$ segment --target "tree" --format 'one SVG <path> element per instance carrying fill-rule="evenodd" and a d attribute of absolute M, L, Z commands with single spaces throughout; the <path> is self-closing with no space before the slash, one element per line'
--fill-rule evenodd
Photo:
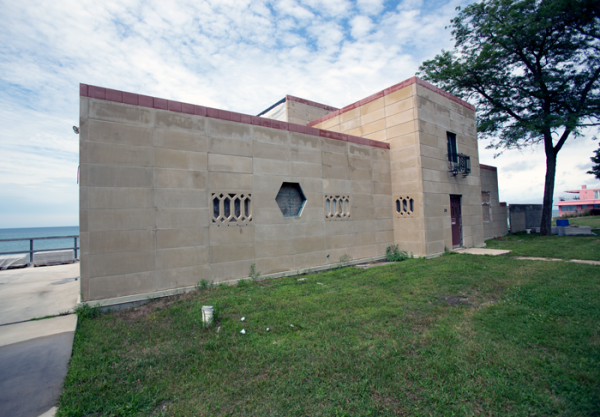
<path fill-rule="evenodd" d="M 594 151 L 595 155 L 590 158 L 594 165 L 593 165 L 591 170 L 586 173 L 594 175 L 596 179 L 600 179 L 600 143 L 598 149 Z"/>
<path fill-rule="evenodd" d="M 488 148 L 499 149 L 519 148 L 536 144 L 543 144 L 546 156 L 546 169 L 541 234 L 550 235 L 557 155 L 568 138 L 580 136 L 585 127 L 600 125 L 600 3 L 595 0 L 484 0 L 461 9 L 451 23 L 455 44 L 453 51 L 443 51 L 433 59 L 422 63 L 419 76 L 453 94 L 475 103 L 478 113 L 477 127 L 480 138 L 491 140 Z"/>

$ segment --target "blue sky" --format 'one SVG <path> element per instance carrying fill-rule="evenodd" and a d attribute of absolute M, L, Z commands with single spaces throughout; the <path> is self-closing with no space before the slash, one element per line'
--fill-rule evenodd
<path fill-rule="evenodd" d="M 76 225 L 78 221 L 78 139 L 70 127 L 78 124 L 78 83 L 84 83 L 252 114 L 256 114 L 288 94 L 340 107 L 358 100 L 414 75 L 422 61 L 453 45 L 450 30 L 445 29 L 463 1 L 384 1 L 380 0 L 186 1 L 38 1 L 0 1 L 3 22 L 0 29 L 0 228 Z M 541 203 L 545 168 L 543 148 L 506 152 L 496 160 L 482 141 L 480 145 L 481 162 L 499 167 L 501 200 L 511 203 Z M 589 136 L 568 142 L 559 155 L 556 199 L 566 189 L 600 185 L 586 172 L 591 164 L 589 158 L 597 145 Z"/>

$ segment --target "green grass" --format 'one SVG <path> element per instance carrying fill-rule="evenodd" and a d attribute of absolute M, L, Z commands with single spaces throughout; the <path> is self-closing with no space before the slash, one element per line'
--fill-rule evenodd
<path fill-rule="evenodd" d="M 596 415 L 600 409 L 600 286 L 597 266 L 551 262 L 520 261 L 506 257 L 451 255 L 429 260 L 415 259 L 365 270 L 349 267 L 308 276 L 245 283 L 241 286 L 211 288 L 153 302 L 142 307 L 116 313 L 82 315 L 75 335 L 73 352 L 56 416 L 238 415 L 255 416 L 524 415 Z M 201 305 L 214 305 L 218 318 L 213 327 L 202 328 Z"/>
<path fill-rule="evenodd" d="M 591 227 L 593 229 L 600 229 L 600 216 L 586 216 L 584 217 L 580 217 L 568 218 L 570 225 L 587 226 Z M 556 226 L 556 220 L 555 219 L 551 225 Z"/>
<path fill-rule="evenodd" d="M 600 236 L 541 236 L 538 234 L 526 234 L 524 231 L 513 235 L 507 235 L 501 238 L 491 239 L 486 241 L 487 247 L 491 249 L 506 249 L 511 250 L 510 256 L 519 256 L 542 257 L 555 258 L 568 260 L 572 259 L 591 260 L 595 260 L 600 261 Z"/>

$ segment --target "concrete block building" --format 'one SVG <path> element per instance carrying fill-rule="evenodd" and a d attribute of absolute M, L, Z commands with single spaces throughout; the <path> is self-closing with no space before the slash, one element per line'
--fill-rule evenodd
<path fill-rule="evenodd" d="M 339 263 L 341 259 L 368 260 L 383 257 L 388 246 L 394 245 L 417 256 L 436 256 L 447 248 L 484 245 L 484 239 L 506 234 L 506 207 L 499 203 L 496 168 L 479 165 L 474 106 L 465 102 L 415 77 L 340 109 L 288 95 L 256 117 L 243 114 L 82 84 L 80 88 L 80 188 L 81 292 L 83 301 L 106 300 L 193 286 L 203 279 L 216 282 L 248 277 L 252 264 L 264 275 L 286 274 Z"/>

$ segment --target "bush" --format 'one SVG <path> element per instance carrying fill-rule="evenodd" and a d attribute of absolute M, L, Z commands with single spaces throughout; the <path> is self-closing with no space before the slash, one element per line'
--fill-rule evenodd
<path fill-rule="evenodd" d="M 600 209 L 586 209 L 581 211 L 570 213 L 563 213 L 562 217 L 560 218 L 566 219 L 570 218 L 585 217 L 589 216 L 600 215 Z"/>
<path fill-rule="evenodd" d="M 407 252 L 403 251 L 399 251 L 398 245 L 391 245 L 386 248 L 386 259 L 390 262 L 397 262 L 409 259 Z"/>
<path fill-rule="evenodd" d="M 78 317 L 79 320 L 85 319 L 89 319 L 94 318 L 98 316 L 102 313 L 98 306 L 91 306 L 87 303 L 83 303 L 76 306 L 73 311 Z"/>
<path fill-rule="evenodd" d="M 339 263 L 343 265 L 341 266 L 347 266 L 348 263 L 352 261 L 352 257 L 350 255 L 346 254 L 345 254 L 339 258 Z"/>

